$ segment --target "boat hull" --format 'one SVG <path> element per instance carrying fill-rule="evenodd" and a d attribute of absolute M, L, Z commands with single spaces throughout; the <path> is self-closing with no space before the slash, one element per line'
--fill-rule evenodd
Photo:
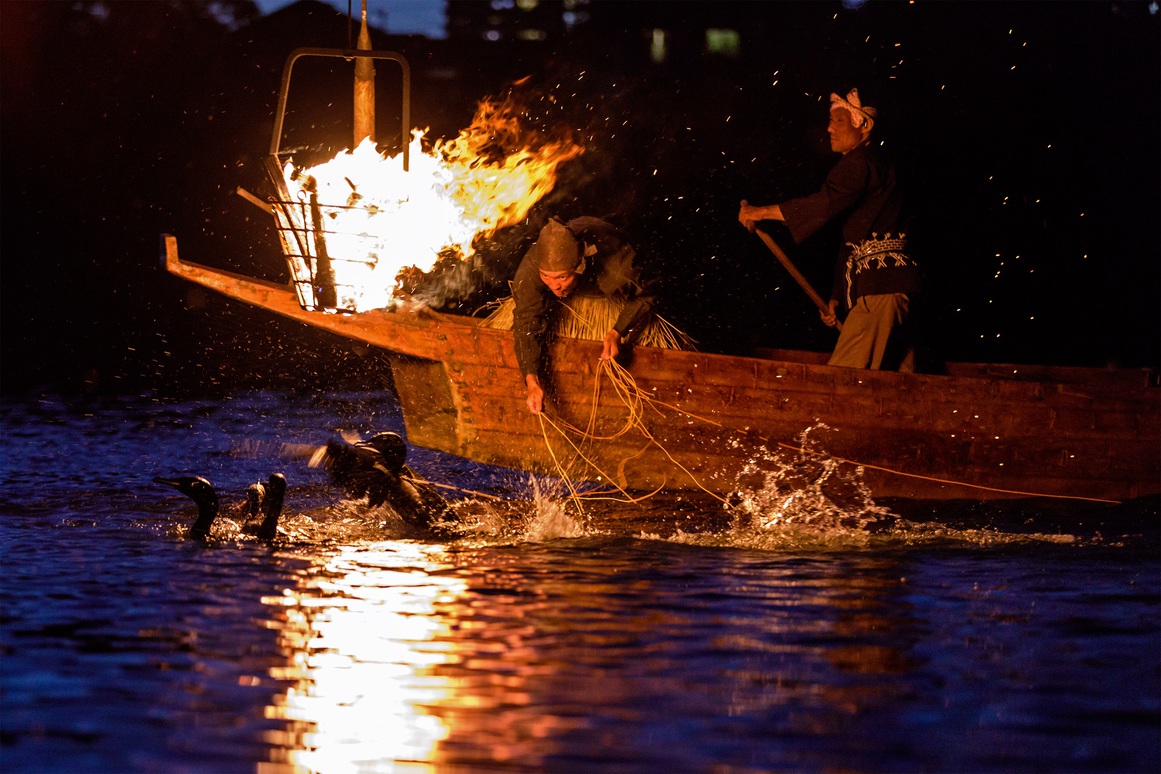
<path fill-rule="evenodd" d="M 946 375 L 913 374 L 830 367 L 815 353 L 779 352 L 767 357 L 744 357 L 644 347 L 632 348 L 625 366 L 643 402 L 631 409 L 600 362 L 600 342 L 558 339 L 550 349 L 553 377 L 550 406 L 544 421 L 527 412 L 511 332 L 484 327 L 479 320 L 408 307 L 355 314 L 329 314 L 301 309 L 291 288 L 181 261 L 174 237 L 164 236 L 165 261 L 169 272 L 243 302 L 379 348 L 388 353 L 410 443 L 485 463 L 555 475 L 566 465 L 570 479 L 611 483 L 630 491 L 700 488 L 720 495 L 738 489 L 739 476 L 777 469 L 787 460 L 827 459 L 859 468 L 872 496 L 926 499 L 1002 499 L 1042 497 L 1119 501 L 1161 492 L 1161 392 L 1149 370 L 953 364 Z"/>

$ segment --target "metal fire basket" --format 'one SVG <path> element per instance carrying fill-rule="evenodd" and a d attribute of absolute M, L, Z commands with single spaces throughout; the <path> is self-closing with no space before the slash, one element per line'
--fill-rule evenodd
<path fill-rule="evenodd" d="M 277 233 L 299 303 L 305 309 L 313 311 L 344 312 L 358 312 L 359 301 L 366 286 L 362 281 L 343 283 L 335 279 L 340 277 L 357 280 L 370 276 L 377 266 L 380 255 L 385 254 L 389 248 L 383 235 L 342 231 L 331 226 L 338 211 L 355 209 L 350 206 L 321 203 L 314 193 L 300 201 L 276 200 L 273 205 Z"/>
<path fill-rule="evenodd" d="M 300 201 L 292 199 L 284 177 L 280 145 L 292 69 L 296 60 L 305 56 L 340 58 L 350 61 L 357 59 L 388 59 L 400 64 L 402 79 L 402 139 L 403 169 L 407 172 L 409 163 L 410 90 L 410 67 L 403 55 L 395 52 L 360 49 L 298 48 L 285 61 L 269 156 L 265 160 L 268 174 L 278 195 L 271 200 L 275 225 L 299 303 L 306 311 L 355 312 L 361 291 L 359 287 L 335 283 L 336 267 L 349 270 L 338 272 L 343 276 L 358 276 L 374 269 L 379 256 L 386 247 L 382 236 L 338 232 L 328 226 L 338 211 L 353 209 L 350 204 L 321 202 L 313 191 Z"/>

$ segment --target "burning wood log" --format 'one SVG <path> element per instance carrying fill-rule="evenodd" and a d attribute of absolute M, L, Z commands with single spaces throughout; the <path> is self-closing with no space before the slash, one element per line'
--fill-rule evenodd
<path fill-rule="evenodd" d="M 312 227 L 316 249 L 315 264 L 314 290 L 319 304 L 325 308 L 335 308 L 337 301 L 335 283 L 335 278 L 330 257 L 327 251 L 325 231 L 318 199 L 317 184 L 312 177 L 303 188 L 309 192 Z"/>

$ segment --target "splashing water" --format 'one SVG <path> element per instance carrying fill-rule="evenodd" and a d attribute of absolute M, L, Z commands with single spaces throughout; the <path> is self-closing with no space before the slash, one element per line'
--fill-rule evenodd
<path fill-rule="evenodd" d="M 799 449 L 793 452 L 761 450 L 744 468 L 739 480 L 758 479 L 757 487 L 744 487 L 735 494 L 738 499 L 735 528 L 759 533 L 786 532 L 802 532 L 847 534 L 853 531 L 865 532 L 888 525 L 894 516 L 889 510 L 876 505 L 864 481 L 862 466 L 849 473 L 842 470 L 839 461 L 827 455 L 816 434 L 832 429 L 820 422 L 802 431 L 798 438 Z"/>
<path fill-rule="evenodd" d="M 559 538 L 583 537 L 586 532 L 583 524 L 568 513 L 565 501 L 552 496 L 551 492 L 545 491 L 547 483 L 533 476 L 531 480 L 534 497 L 532 510 L 525 525 L 524 539 L 530 542 L 542 542 Z"/>

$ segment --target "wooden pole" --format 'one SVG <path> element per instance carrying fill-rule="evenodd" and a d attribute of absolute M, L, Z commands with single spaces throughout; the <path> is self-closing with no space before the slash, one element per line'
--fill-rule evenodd
<path fill-rule="evenodd" d="M 352 149 L 368 138 L 375 143 L 375 72 L 372 58 L 357 57 L 355 63 L 354 98 L 354 143 Z M 367 23 L 366 0 L 362 1 L 362 22 L 357 45 L 358 50 L 372 51 Z M 408 139 L 404 137 L 405 144 Z"/>
<path fill-rule="evenodd" d="M 259 198 L 243 188 L 239 187 L 236 190 L 236 194 L 264 211 L 268 214 L 272 214 L 273 206 L 270 202 L 264 202 Z"/>
<path fill-rule="evenodd" d="M 760 228 L 756 227 L 752 230 L 757 234 L 775 256 L 820 310 L 827 313 L 831 312 L 829 305 L 814 289 L 809 282 L 769 234 Z M 842 331 L 842 323 L 836 319 L 835 326 L 837 330 Z"/>

